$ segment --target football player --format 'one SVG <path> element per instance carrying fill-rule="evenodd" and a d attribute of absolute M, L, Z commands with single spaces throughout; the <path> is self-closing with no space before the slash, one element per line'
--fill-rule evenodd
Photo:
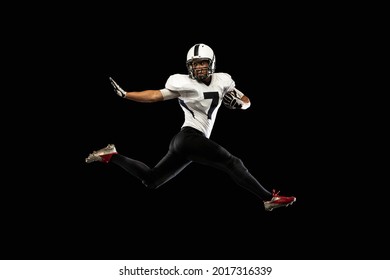
<path fill-rule="evenodd" d="M 244 165 L 241 159 L 231 154 L 227 149 L 210 139 L 211 133 L 221 104 L 231 109 L 247 110 L 251 104 L 248 97 L 236 88 L 235 82 L 229 74 L 216 71 L 216 58 L 214 52 L 208 45 L 200 43 L 191 47 L 187 54 L 186 66 L 188 70 L 188 74 L 173 74 L 167 80 L 164 88 L 156 90 L 132 91 L 125 91 L 110 77 L 110 81 L 117 95 L 125 99 L 138 102 L 156 102 L 177 99 L 184 114 L 184 122 L 180 130 L 171 140 L 167 153 L 154 167 L 150 167 L 140 161 L 130 158 L 118 153 L 114 144 L 110 144 L 106 147 L 91 153 L 86 159 L 87 163 L 96 162 L 111 163 L 119 166 L 140 180 L 147 188 L 156 189 L 177 175 L 192 162 L 195 162 L 215 168 L 227 173 L 235 183 L 251 192 L 259 198 L 263 204 L 265 210 L 270 211 L 276 208 L 288 206 L 295 202 L 296 198 L 292 196 L 280 196 L 278 192 L 274 190 L 270 191 L 263 187 Z"/>

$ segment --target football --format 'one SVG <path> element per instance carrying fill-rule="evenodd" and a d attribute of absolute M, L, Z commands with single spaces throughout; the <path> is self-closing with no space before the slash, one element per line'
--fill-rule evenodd
<path fill-rule="evenodd" d="M 241 106 L 241 102 L 238 102 L 239 99 L 235 90 L 228 92 L 224 95 L 223 99 L 223 103 L 226 108 L 231 109 L 240 109 L 242 105 Z"/>

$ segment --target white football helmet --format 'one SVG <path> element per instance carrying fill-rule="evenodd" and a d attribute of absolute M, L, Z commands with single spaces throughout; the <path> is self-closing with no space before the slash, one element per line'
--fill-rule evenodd
<path fill-rule="evenodd" d="M 208 60 L 209 62 L 208 72 L 207 77 L 203 77 L 202 79 L 208 78 L 209 76 L 215 72 L 216 64 L 216 59 L 213 50 L 208 46 L 204 44 L 200 43 L 201 44 L 196 44 L 190 48 L 190 49 L 187 54 L 187 59 L 186 64 L 190 78 L 194 79 L 198 79 L 197 78 L 194 74 L 192 63 L 195 60 Z"/>

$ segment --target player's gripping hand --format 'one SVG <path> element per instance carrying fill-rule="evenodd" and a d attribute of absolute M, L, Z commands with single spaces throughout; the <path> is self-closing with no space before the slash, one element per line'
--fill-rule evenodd
<path fill-rule="evenodd" d="M 227 108 L 232 109 L 240 109 L 243 107 L 244 103 L 238 96 L 236 92 L 234 90 L 229 92 L 228 92 L 224 95 L 223 99 L 223 103 Z"/>
<path fill-rule="evenodd" d="M 124 91 L 110 76 L 109 78 L 111 83 L 114 88 L 115 91 L 117 95 L 123 98 L 127 97 L 126 96 L 126 91 Z"/>

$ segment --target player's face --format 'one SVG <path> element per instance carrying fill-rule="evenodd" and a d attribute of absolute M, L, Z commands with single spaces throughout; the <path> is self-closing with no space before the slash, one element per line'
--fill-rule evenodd
<path fill-rule="evenodd" d="M 196 60 L 192 62 L 192 66 L 195 78 L 198 80 L 203 80 L 207 78 L 208 76 L 208 70 L 209 64 L 208 60 Z"/>

